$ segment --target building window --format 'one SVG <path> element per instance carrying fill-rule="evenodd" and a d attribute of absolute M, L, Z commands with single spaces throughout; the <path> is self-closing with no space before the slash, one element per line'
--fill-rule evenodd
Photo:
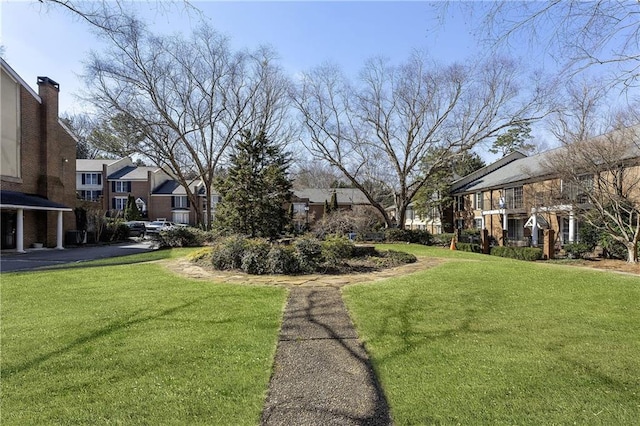
<path fill-rule="evenodd" d="M 127 197 L 114 197 L 112 200 L 112 208 L 116 210 L 125 210 L 127 202 Z"/>
<path fill-rule="evenodd" d="M 457 196 L 455 197 L 456 211 L 464 211 L 464 196 Z"/>
<path fill-rule="evenodd" d="M 182 209 L 189 208 L 189 201 L 187 196 L 173 196 L 172 199 L 172 208 L 180 208 Z"/>
<path fill-rule="evenodd" d="M 483 227 L 483 222 L 482 218 L 475 218 L 474 221 L 474 225 L 476 229 L 482 229 Z"/>
<path fill-rule="evenodd" d="M 21 177 L 21 140 L 20 136 L 21 132 L 20 101 L 20 85 L 7 73 L 3 69 L 1 73 L 0 85 L 1 99 L 0 110 L 2 112 L 0 121 L 2 154 L 0 157 L 0 174 L 4 176 L 19 178 Z"/>
<path fill-rule="evenodd" d="M 102 191 L 100 190 L 80 190 L 79 193 L 80 199 L 87 201 L 99 201 L 99 200 L 102 196 Z"/>
<path fill-rule="evenodd" d="M 172 214 L 173 222 L 183 224 L 188 224 L 189 222 L 189 212 L 173 212 Z"/>
<path fill-rule="evenodd" d="M 482 192 L 477 192 L 475 195 L 475 205 L 476 209 L 481 210 L 483 209 L 483 196 Z"/>
<path fill-rule="evenodd" d="M 510 240 L 519 241 L 524 240 L 524 219 L 508 219 L 508 237 Z"/>
<path fill-rule="evenodd" d="M 523 187 L 522 186 L 518 187 L 509 188 L 505 189 L 505 208 L 510 209 L 519 209 L 523 208 Z"/>
<path fill-rule="evenodd" d="M 102 177 L 101 173 L 82 173 L 81 177 L 81 181 L 82 185 L 101 185 L 102 183 Z"/>
<path fill-rule="evenodd" d="M 132 192 L 131 191 L 131 182 L 129 181 L 115 181 L 113 182 L 113 186 L 112 188 L 113 192 L 122 193 Z"/>

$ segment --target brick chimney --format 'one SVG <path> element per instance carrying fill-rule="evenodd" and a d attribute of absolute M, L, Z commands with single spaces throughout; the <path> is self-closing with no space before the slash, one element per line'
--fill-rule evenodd
<path fill-rule="evenodd" d="M 48 77 L 37 77 L 38 93 L 42 101 L 40 108 L 41 142 L 40 144 L 41 156 L 41 168 L 38 186 L 40 195 L 51 198 L 53 192 L 53 188 L 58 185 L 62 174 L 60 154 L 60 147 L 56 146 L 58 128 L 59 96 L 59 84 Z"/>

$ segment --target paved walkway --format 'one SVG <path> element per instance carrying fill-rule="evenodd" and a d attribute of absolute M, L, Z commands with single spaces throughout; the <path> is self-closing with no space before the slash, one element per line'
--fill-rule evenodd
<path fill-rule="evenodd" d="M 146 240 L 141 242 L 130 242 L 104 245 L 72 247 L 61 250 L 47 248 L 41 249 L 27 249 L 26 253 L 17 253 L 13 251 L 3 252 L 0 255 L 0 272 L 25 271 L 45 268 L 67 264 L 71 264 L 85 261 L 115 257 L 146 252 L 154 250 L 154 244 L 150 241 Z"/>
<path fill-rule="evenodd" d="M 286 308 L 275 359 L 275 366 L 261 421 L 263 425 L 392 425 L 387 403 L 364 349 L 358 338 L 338 289 L 330 286 L 317 287 L 292 287 Z"/>

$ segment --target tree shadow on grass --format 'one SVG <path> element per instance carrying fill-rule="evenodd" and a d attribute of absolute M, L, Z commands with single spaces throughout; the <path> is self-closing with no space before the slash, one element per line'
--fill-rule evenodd
<path fill-rule="evenodd" d="M 15 366 L 10 366 L 2 368 L 2 377 L 6 380 L 14 375 L 36 367 L 49 360 L 55 357 L 66 353 L 78 347 L 109 335 L 131 326 L 166 317 L 203 301 L 214 296 L 199 298 L 164 310 L 156 314 L 135 318 L 142 310 L 136 311 L 124 318 L 114 321 L 99 329 L 79 337 L 66 345 L 60 348 L 41 355 Z"/>

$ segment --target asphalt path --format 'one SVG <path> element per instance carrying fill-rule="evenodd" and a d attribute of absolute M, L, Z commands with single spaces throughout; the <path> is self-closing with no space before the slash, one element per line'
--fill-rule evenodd
<path fill-rule="evenodd" d="M 25 271 L 46 268 L 60 265 L 69 264 L 141 253 L 148 252 L 154 250 L 152 242 L 148 241 L 135 242 L 131 242 L 107 245 L 72 247 L 61 250 L 55 249 L 27 249 L 27 253 L 5 252 L 0 253 L 0 272 L 6 272 Z"/>

